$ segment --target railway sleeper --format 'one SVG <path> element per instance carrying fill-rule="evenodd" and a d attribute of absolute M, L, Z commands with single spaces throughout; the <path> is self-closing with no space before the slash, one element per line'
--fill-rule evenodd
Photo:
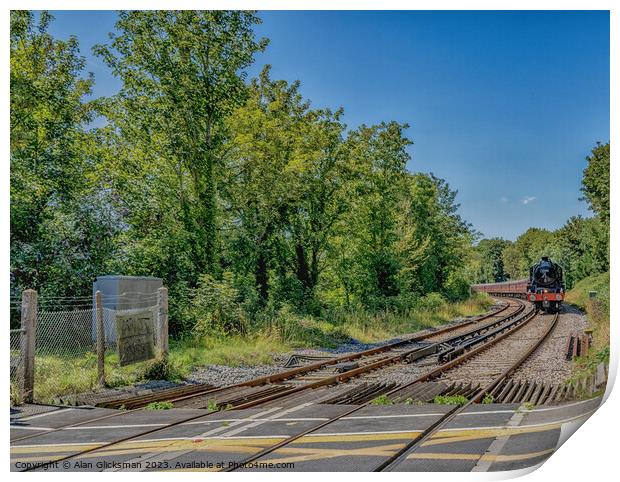
<path fill-rule="evenodd" d="M 141 408 L 153 402 L 158 402 L 167 401 L 176 397 L 198 393 L 216 388 L 214 385 L 206 384 L 196 384 L 192 385 L 184 385 L 168 389 L 160 390 L 145 394 L 131 395 L 123 396 L 112 399 L 106 399 L 94 405 L 101 408 L 107 408 L 118 409 L 122 407 L 128 409 Z"/>

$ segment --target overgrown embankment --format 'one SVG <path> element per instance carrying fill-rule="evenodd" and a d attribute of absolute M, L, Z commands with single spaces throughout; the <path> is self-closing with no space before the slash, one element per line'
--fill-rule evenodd
<path fill-rule="evenodd" d="M 600 362 L 609 363 L 610 317 L 610 274 L 607 272 L 585 278 L 576 284 L 566 295 L 565 301 L 575 305 L 587 313 L 588 326 L 592 329 L 593 342 L 588 355 L 577 360 L 575 368 L 575 379 L 593 373 Z M 590 291 L 597 291 L 596 298 L 589 298 Z"/>
<path fill-rule="evenodd" d="M 353 340 L 365 343 L 370 343 L 436 326 L 456 318 L 480 314 L 488 309 L 493 303 L 491 299 L 482 293 L 460 302 L 449 302 L 440 296 L 433 294 L 420 299 L 417 305 L 406 311 L 397 312 L 383 311 L 375 313 L 358 310 L 353 312 L 341 311 L 328 311 L 321 317 L 298 314 L 290 310 L 281 310 L 268 321 L 255 328 L 250 328 L 243 334 L 225 336 L 196 332 L 179 339 L 171 340 L 168 359 L 120 367 L 117 354 L 109 353 L 106 357 L 106 379 L 110 388 L 130 385 L 151 380 L 181 381 L 187 377 L 197 368 L 208 365 L 253 366 L 275 364 L 277 356 L 299 348 L 333 348 Z M 97 370 L 96 359 L 91 354 L 83 357 L 78 356 L 67 358 L 52 355 L 37 357 L 37 399 L 54 403 L 59 397 L 95 390 L 97 385 Z M 74 373 L 70 368 L 79 365 L 85 374 L 81 377 L 64 376 L 59 381 L 57 373 Z M 16 390 L 12 388 L 12 400 L 15 404 Z"/>
<path fill-rule="evenodd" d="M 370 343 L 433 327 L 460 317 L 477 315 L 487 310 L 493 303 L 489 297 L 480 293 L 460 302 L 449 302 L 435 294 L 424 297 L 416 306 L 408 310 L 399 312 L 384 311 L 373 313 L 361 310 L 350 312 L 333 310 L 320 317 L 302 315 L 286 310 L 280 312 L 258 330 L 235 336 L 215 336 L 206 334 L 201 336 L 188 336 L 172 342 L 169 362 L 173 371 L 181 378 L 188 375 L 194 367 L 212 364 L 234 366 L 267 364 L 274 363 L 273 356 L 299 348 L 333 348 L 352 339 L 364 343 Z"/>

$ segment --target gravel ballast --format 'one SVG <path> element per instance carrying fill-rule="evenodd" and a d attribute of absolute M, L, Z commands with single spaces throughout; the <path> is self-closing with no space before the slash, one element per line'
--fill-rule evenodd
<path fill-rule="evenodd" d="M 584 314 L 571 305 L 564 305 L 557 324 L 554 330 L 546 341 L 515 373 L 512 378 L 542 382 L 560 383 L 570 377 L 573 362 L 566 359 L 566 346 L 568 337 L 574 332 L 583 333 L 587 326 L 587 321 Z"/>
<path fill-rule="evenodd" d="M 285 365 L 293 355 L 300 356 L 297 366 L 315 363 L 318 357 L 329 358 L 351 354 L 385 345 L 400 340 L 396 338 L 375 343 L 361 343 L 353 340 L 330 349 L 301 349 L 290 353 L 273 355 L 274 364 L 251 366 L 238 366 L 212 365 L 196 368 L 184 382 L 191 384 L 199 383 L 220 386 L 235 384 L 275 374 L 293 368 Z M 571 374 L 572 362 L 565 357 L 566 341 L 572 332 L 583 332 L 587 325 L 585 316 L 573 306 L 564 306 L 557 325 L 550 337 L 517 371 L 512 377 L 516 379 L 556 383 L 566 380 Z M 452 370 L 441 378 L 447 381 L 484 382 L 497 374 L 498 368 L 491 368 L 494 360 L 502 360 L 505 356 L 506 351 L 520 351 L 524 345 L 529 345 L 544 332 L 544 324 L 532 319 L 529 327 L 525 327 L 474 359 Z M 431 370 L 436 364 L 436 357 L 421 360 L 417 363 L 392 365 L 351 380 L 351 384 L 375 382 L 393 382 L 404 384 Z M 107 397 L 113 394 L 138 394 L 168 388 L 177 384 L 163 381 L 152 381 L 147 383 L 115 390 L 104 390 L 96 395 Z M 303 356 L 315 357 L 304 361 Z"/>
<path fill-rule="evenodd" d="M 201 383 L 222 386 L 244 382 L 249 380 L 274 374 L 285 370 L 281 365 L 265 365 L 232 367 L 223 365 L 211 365 L 199 368 L 192 372 L 186 381 L 189 383 Z"/>
<path fill-rule="evenodd" d="M 553 315 L 542 314 L 537 316 L 525 326 L 505 339 L 499 342 L 472 359 L 444 374 L 441 379 L 447 381 L 481 383 L 487 383 L 500 374 L 535 342 L 543 336 Z M 572 307 L 565 306 L 551 335 L 528 359 L 510 378 L 547 383 L 562 383 L 571 375 L 572 362 L 567 360 L 565 354 L 566 341 L 571 332 L 582 332 L 586 326 L 585 316 Z"/>

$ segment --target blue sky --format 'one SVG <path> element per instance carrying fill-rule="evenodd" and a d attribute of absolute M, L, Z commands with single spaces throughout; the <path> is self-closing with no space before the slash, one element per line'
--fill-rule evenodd
<path fill-rule="evenodd" d="M 412 140 L 410 170 L 433 172 L 459 191 L 460 214 L 487 237 L 498 236 L 513 240 L 529 227 L 558 228 L 572 215 L 590 215 L 584 202 L 579 201 L 581 173 L 586 164 L 585 157 L 597 141 L 609 141 L 609 14 L 605 12 L 279 12 L 259 12 L 263 22 L 256 33 L 271 40 L 266 52 L 258 56 L 249 74 L 255 76 L 266 62 L 273 65 L 273 77 L 302 81 L 302 92 L 317 107 L 343 107 L 348 127 L 390 120 L 410 123 L 408 135 Z M 95 96 L 114 94 L 120 85 L 100 60 L 92 57 L 90 47 L 107 39 L 107 33 L 114 28 L 115 12 L 63 12 L 55 12 L 51 32 L 61 38 L 76 34 L 88 61 L 86 69 L 95 73 Z"/>

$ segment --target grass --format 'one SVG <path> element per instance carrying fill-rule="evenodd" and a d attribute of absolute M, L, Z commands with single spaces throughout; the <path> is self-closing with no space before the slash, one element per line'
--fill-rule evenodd
<path fill-rule="evenodd" d="M 457 318 L 478 315 L 487 310 L 493 303 L 489 296 L 479 293 L 464 301 L 455 303 L 442 303 L 439 307 L 431 308 L 414 309 L 401 313 L 384 312 L 375 314 L 360 312 L 342 315 L 342 319 L 337 321 L 343 326 L 343 331 L 350 337 L 364 343 L 370 343 L 437 326 Z"/>
<path fill-rule="evenodd" d="M 462 395 L 450 396 L 443 396 L 439 395 L 434 398 L 433 403 L 443 405 L 463 405 L 467 403 L 468 399 Z"/>
<path fill-rule="evenodd" d="M 233 366 L 242 366 L 268 364 L 273 364 L 272 354 L 285 352 L 291 350 L 291 345 L 283 341 L 275 334 L 271 334 L 260 332 L 250 336 L 216 337 L 212 338 L 206 337 L 201 339 L 189 337 L 176 341 L 172 341 L 170 345 L 170 362 L 174 365 L 178 365 L 182 367 L 192 367 L 213 364 Z"/>
<path fill-rule="evenodd" d="M 148 410 L 166 410 L 171 409 L 175 406 L 172 402 L 164 401 L 162 402 L 152 402 L 148 404 L 145 408 Z"/>
<path fill-rule="evenodd" d="M 22 403 L 21 396 L 18 384 L 16 382 L 12 381 L 10 383 L 10 400 L 11 406 L 16 406 L 21 404 Z"/>
<path fill-rule="evenodd" d="M 610 279 L 609 272 L 588 277 L 580 281 L 566 294 L 565 301 L 574 305 L 586 312 L 588 326 L 592 331 L 593 341 L 587 356 L 576 359 L 573 376 L 569 382 L 575 383 L 579 380 L 594 373 L 599 362 L 609 363 L 610 331 Z M 597 291 L 597 297 L 593 299 L 589 298 L 589 291 Z"/>
<path fill-rule="evenodd" d="M 66 395 L 95 390 L 98 388 L 97 359 L 93 352 L 78 354 L 45 354 L 37 355 L 35 359 L 35 379 L 34 396 L 35 400 L 43 402 L 53 402 L 58 398 Z M 107 352 L 105 358 L 106 374 L 109 387 L 121 386 L 133 383 L 143 377 L 138 376 L 144 368 L 144 363 L 122 367 L 118 366 L 118 357 L 117 353 Z"/>
<path fill-rule="evenodd" d="M 478 294 L 469 299 L 458 303 L 444 302 L 432 308 L 428 307 L 403 313 L 389 312 L 376 313 L 335 311 L 327 314 L 324 319 L 298 315 L 290 311 L 280 312 L 278 318 L 266 324 L 266 328 L 244 336 L 185 337 L 178 340 L 171 340 L 168 358 L 119 367 L 118 354 L 110 351 L 105 356 L 106 376 L 106 386 L 110 388 L 133 385 L 145 380 L 158 380 L 183 381 L 196 367 L 214 364 L 232 366 L 249 366 L 275 363 L 272 355 L 285 353 L 299 347 L 329 348 L 354 339 L 363 343 L 369 343 L 436 326 L 459 317 L 472 316 L 483 312 L 493 303 L 486 295 Z M 35 398 L 38 402 L 53 403 L 66 396 L 97 390 L 97 360 L 93 352 L 78 354 L 49 354 L 37 356 L 35 364 L 36 369 Z M 11 399 L 17 401 L 11 389 Z"/>
<path fill-rule="evenodd" d="M 384 394 L 377 397 L 370 402 L 373 405 L 391 405 L 394 403 L 392 399 L 388 396 Z"/>
<path fill-rule="evenodd" d="M 220 405 L 213 399 L 209 399 L 207 403 L 207 410 L 211 412 L 213 411 L 228 410 L 232 409 L 234 405 L 230 404 L 230 403 L 224 406 Z"/>

